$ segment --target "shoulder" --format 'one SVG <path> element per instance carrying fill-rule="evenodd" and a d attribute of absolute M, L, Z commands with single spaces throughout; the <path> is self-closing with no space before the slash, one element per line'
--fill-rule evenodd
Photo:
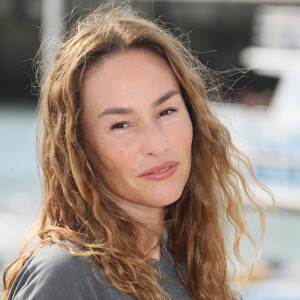
<path fill-rule="evenodd" d="M 83 271 L 90 270 L 89 262 L 87 257 L 74 256 L 69 253 L 68 250 L 63 247 L 56 244 L 52 244 L 38 249 L 35 253 L 29 260 L 26 267 L 31 273 L 35 272 L 41 275 L 48 276 L 46 277 L 53 276 L 57 280 L 60 276 L 68 275 L 68 281 L 71 282 L 76 281 Z M 55 274 L 55 276 L 52 275 Z"/>
<path fill-rule="evenodd" d="M 52 244 L 38 249 L 30 259 L 25 264 L 19 273 L 13 285 L 9 299 L 88 299 L 96 299 L 88 296 L 95 289 L 100 289 L 104 287 L 96 280 L 89 263 L 88 257 L 73 256 L 64 248 L 56 244 Z M 99 272 L 99 280 L 108 281 Z"/>
<path fill-rule="evenodd" d="M 63 247 L 56 244 L 45 246 L 37 250 L 34 254 L 26 263 L 23 269 L 24 272 L 28 273 L 28 276 L 42 277 L 52 281 L 58 281 L 58 282 L 62 279 L 66 282 L 71 284 L 81 278 L 83 273 L 90 273 L 90 267 L 88 257 L 73 256 Z"/>

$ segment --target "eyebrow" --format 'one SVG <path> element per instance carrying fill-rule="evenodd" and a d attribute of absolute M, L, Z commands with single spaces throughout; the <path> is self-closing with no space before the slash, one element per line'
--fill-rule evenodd
<path fill-rule="evenodd" d="M 109 115 L 119 115 L 130 114 L 134 112 L 133 108 L 127 107 L 108 107 L 110 108 L 106 108 L 101 114 L 99 114 L 98 118 L 101 118 L 102 116 Z M 170 90 L 159 98 L 153 103 L 153 106 L 156 107 L 162 104 L 168 100 L 175 95 L 180 95 L 180 92 L 176 90 Z"/>

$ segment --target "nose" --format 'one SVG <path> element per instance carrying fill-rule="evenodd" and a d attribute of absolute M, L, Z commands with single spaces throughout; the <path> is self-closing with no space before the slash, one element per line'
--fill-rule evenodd
<path fill-rule="evenodd" d="M 142 153 L 146 156 L 154 156 L 158 157 L 165 153 L 167 151 L 168 147 L 168 142 L 166 134 L 159 125 L 154 123 L 155 124 L 148 124 L 141 133 L 142 146 L 141 147 Z"/>

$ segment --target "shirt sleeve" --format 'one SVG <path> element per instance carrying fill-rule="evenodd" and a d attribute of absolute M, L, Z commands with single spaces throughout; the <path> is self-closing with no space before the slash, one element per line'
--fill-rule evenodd
<path fill-rule="evenodd" d="M 76 257 L 69 254 L 67 250 L 57 245 L 51 245 L 39 249 L 26 263 L 19 273 L 12 287 L 8 300 L 56 300 L 75 300 L 98 299 L 106 299 L 101 296 L 101 291 L 104 287 L 96 279 L 90 267 L 87 257 Z M 97 290 L 97 295 L 95 295 L 95 287 Z"/>

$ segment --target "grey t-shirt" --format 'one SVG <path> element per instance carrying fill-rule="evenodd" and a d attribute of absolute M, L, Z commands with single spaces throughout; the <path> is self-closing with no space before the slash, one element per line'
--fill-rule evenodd
<path fill-rule="evenodd" d="M 96 280 L 88 261 L 88 257 L 79 257 L 73 256 L 64 248 L 55 244 L 38 249 L 35 253 L 26 263 L 19 273 L 12 287 L 8 300 L 35 300 L 39 299 L 44 300 L 100 300 L 134 299 L 133 297 L 127 296 L 111 285 L 108 279 L 97 269 L 97 276 L 105 285 Z M 162 287 L 171 297 L 171 299 L 184 300 L 188 300 L 192 299 L 186 289 L 181 283 L 176 274 L 173 263 L 163 247 L 162 249 L 162 257 L 159 263 L 160 269 L 162 276 Z M 158 264 L 154 264 L 154 268 L 158 268 Z"/>

